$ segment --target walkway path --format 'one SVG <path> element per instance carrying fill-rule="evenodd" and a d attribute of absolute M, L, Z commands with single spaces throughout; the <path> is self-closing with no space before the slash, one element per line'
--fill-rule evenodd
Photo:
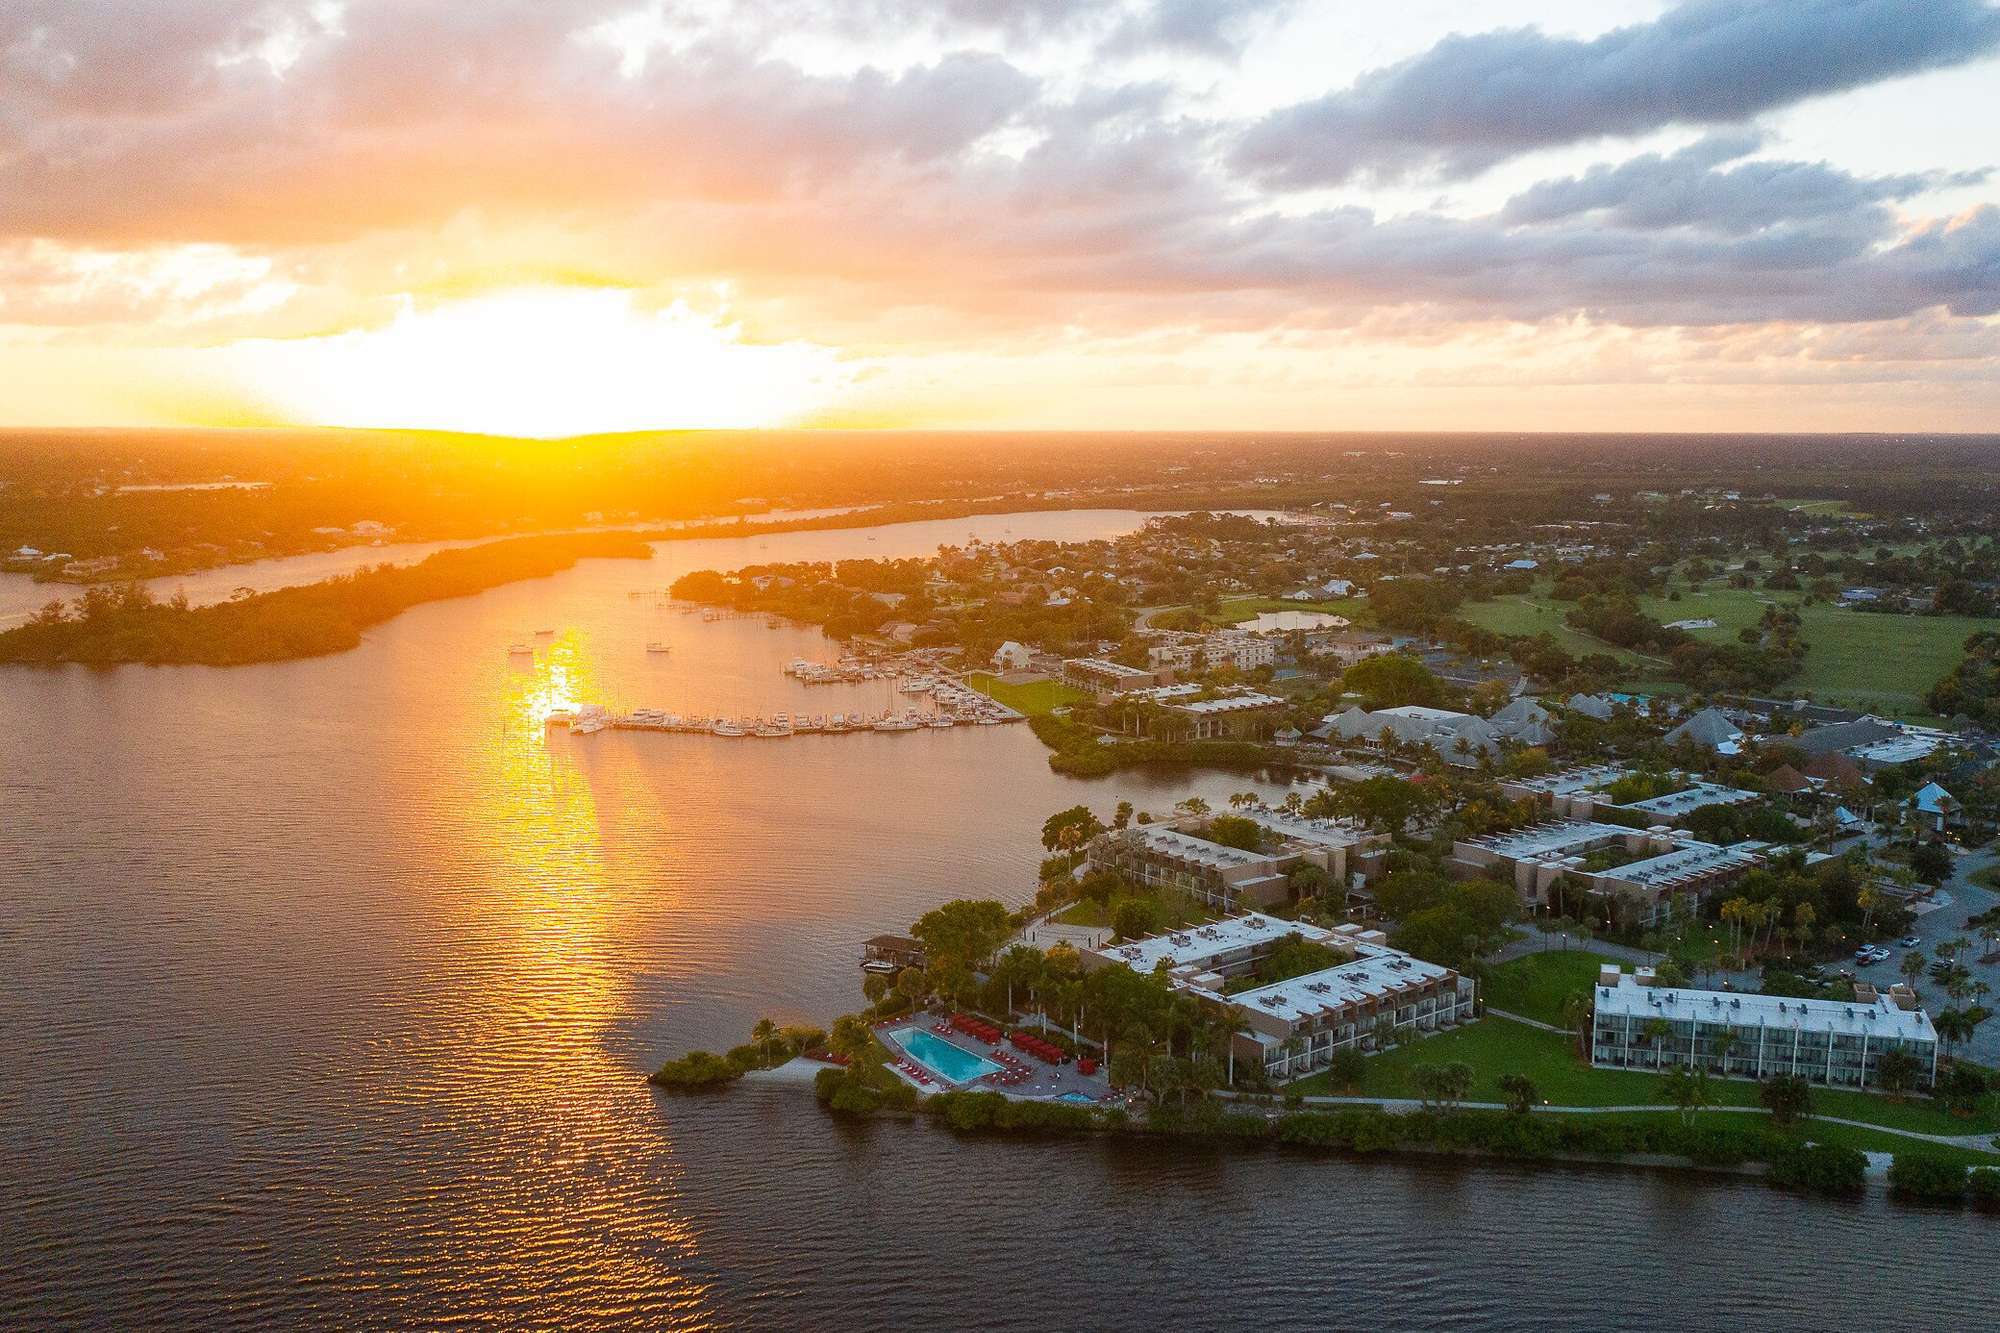
<path fill-rule="evenodd" d="M 1576 1034 L 1570 1030 L 1488 1005 L 1484 1011 L 1487 1015 L 1502 1018 L 1541 1030 L 1573 1038 Z"/>
<path fill-rule="evenodd" d="M 1995 1134 L 1937 1135 L 1839 1117 L 1815 1115 L 1811 1120 L 1872 1130 L 1921 1141 L 1978 1151 L 1994 1152 Z M 1366 1106 L 1379 1108 L 1394 1114 L 1406 1114 L 1425 1109 L 1427 1105 L 1419 1100 L 1358 1096 L 1307 1096 L 1303 1100 L 1308 1107 Z M 1639 1112 L 1678 1112 L 1680 1108 L 1665 1104 L 1637 1104 L 1610 1106 L 1537 1106 L 1534 1113 L 1591 1115 Z M 1704 1109 L 1702 1115 L 1713 1112 L 1770 1115 L 1765 1107 L 1713 1106 Z M 1457 1104 L 1461 1109 L 1508 1110 L 1504 1103 L 1466 1101 Z M 2000 1165 L 2000 1154 L 1996 1154 L 1996 1165 Z"/>

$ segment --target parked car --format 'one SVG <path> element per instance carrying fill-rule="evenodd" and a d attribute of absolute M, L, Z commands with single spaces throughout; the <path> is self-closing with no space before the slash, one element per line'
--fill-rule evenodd
<path fill-rule="evenodd" d="M 1920 947 L 1922 942 L 1920 937 L 1914 934 L 1903 937 L 1899 942 L 1900 947 L 1906 949 L 1914 949 Z"/>

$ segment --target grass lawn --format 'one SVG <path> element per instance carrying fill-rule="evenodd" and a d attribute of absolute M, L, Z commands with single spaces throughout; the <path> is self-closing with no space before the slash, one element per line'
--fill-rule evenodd
<path fill-rule="evenodd" d="M 1530 954 L 1494 967 L 1484 987 L 1484 999 L 1493 1007 L 1539 1021 L 1558 1025 L 1562 1024 L 1562 1001 L 1571 994 L 1587 994 L 1596 981 L 1599 968 L 1616 960 L 1583 949 Z"/>
<path fill-rule="evenodd" d="M 1811 693 L 1818 702 L 1916 719 L 1929 717 L 1922 696 L 1958 663 L 1966 637 L 1993 624 L 1976 617 L 1880 615 L 1818 604 L 1801 609 L 1802 632 L 1809 649 L 1800 676 L 1784 685 Z M 1799 594 L 1712 584 L 1700 589 L 1681 588 L 1678 602 L 1650 596 L 1639 599 L 1640 610 L 1664 623 L 1693 619 L 1714 619 L 1716 628 L 1688 631 L 1698 640 L 1733 643 L 1741 629 L 1757 625 L 1767 604 L 1796 604 Z M 1562 624 L 1567 605 L 1549 599 L 1547 584 L 1538 584 L 1534 593 L 1512 595 L 1462 606 L 1461 617 L 1501 634 L 1534 634 L 1547 631 L 1570 653 L 1608 652 L 1630 665 L 1659 667 L 1658 661 L 1609 646 Z M 1664 680 L 1633 681 L 1634 687 L 1651 693 L 1685 689 Z"/>
<path fill-rule="evenodd" d="M 1549 633 L 1564 650 L 1574 655 L 1607 654 L 1629 665 L 1655 665 L 1655 660 L 1617 647 L 1567 626 L 1563 620 L 1569 604 L 1555 602 L 1539 592 L 1535 594 L 1511 594 L 1485 601 L 1465 603 L 1457 614 L 1467 621 L 1499 634 L 1532 636 Z"/>
<path fill-rule="evenodd" d="M 1587 1065 L 1576 1055 L 1571 1038 L 1494 1017 L 1368 1058 L 1358 1096 L 1390 1098 L 1417 1098 L 1409 1072 L 1417 1065 L 1463 1061 L 1475 1071 L 1468 1101 L 1505 1101 L 1497 1080 L 1507 1073 L 1527 1074 L 1550 1104 L 1576 1106 L 1649 1105 L 1661 1102 L 1660 1075 L 1643 1071 L 1600 1069 Z M 1877 1094 L 1815 1087 L 1813 1091 L 1814 1112 L 1924 1133 L 1952 1135 L 2000 1132 L 2000 1107 L 1991 1096 L 1980 1113 L 1965 1120 L 1949 1115 L 1920 1097 L 1902 1103 Z M 1758 1085 L 1743 1079 L 1713 1080 L 1710 1085 L 1717 1105 L 1756 1106 Z M 1295 1085 L 1308 1095 L 1326 1095 L 1334 1091 L 1322 1073 Z"/>
<path fill-rule="evenodd" d="M 1142 896 L 1149 897 L 1154 904 L 1163 929 L 1179 929 L 1213 920 L 1215 915 L 1197 901 L 1179 892 L 1161 890 L 1148 895 L 1124 895 L 1107 905 L 1083 898 L 1051 917 L 1054 923 L 1091 928 L 1111 926 L 1119 904 L 1128 898 Z"/>
<path fill-rule="evenodd" d="M 1005 683 L 989 673 L 972 673 L 965 678 L 968 685 L 1004 705 L 1029 716 L 1048 714 L 1058 707 L 1088 701 L 1091 697 L 1088 693 L 1052 679 L 1022 684 Z"/>

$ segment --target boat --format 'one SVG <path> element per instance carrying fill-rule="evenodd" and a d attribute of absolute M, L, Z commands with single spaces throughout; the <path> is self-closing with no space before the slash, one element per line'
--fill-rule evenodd
<path fill-rule="evenodd" d="M 794 732 L 803 733 L 817 732 L 823 729 L 823 719 L 802 714 L 793 722 Z"/>
<path fill-rule="evenodd" d="M 508 652 L 510 656 L 533 656 L 534 649 L 529 644 L 517 643 L 509 646 Z"/>
<path fill-rule="evenodd" d="M 715 721 L 711 726 L 711 734 L 720 737 L 743 737 L 746 733 L 742 727 L 729 719 L 723 718 Z"/>
<path fill-rule="evenodd" d="M 910 715 L 897 717 L 892 714 L 886 714 L 872 725 L 875 731 L 903 731 L 917 729 L 922 724 Z"/>
<path fill-rule="evenodd" d="M 937 714 L 930 717 L 927 724 L 934 728 L 948 728 L 954 725 L 954 719 L 945 714 Z"/>
<path fill-rule="evenodd" d="M 555 635 L 556 630 L 552 628 L 541 628 L 534 631 L 535 637 L 551 637 Z"/>
<path fill-rule="evenodd" d="M 794 734 L 794 727 L 788 714 L 780 713 L 768 722 L 760 722 L 754 733 L 757 737 L 770 738 L 788 737 Z"/>
<path fill-rule="evenodd" d="M 654 641 L 647 644 L 646 651 L 650 654 L 666 654 L 671 652 L 670 646 L 662 642 Z"/>

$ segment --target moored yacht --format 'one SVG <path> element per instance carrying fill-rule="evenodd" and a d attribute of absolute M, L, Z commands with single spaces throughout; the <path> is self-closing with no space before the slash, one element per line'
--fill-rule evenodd
<path fill-rule="evenodd" d="M 735 722 L 726 718 L 718 718 L 711 726 L 710 730 L 713 735 L 720 737 L 740 737 L 745 735 L 743 728 Z"/>

